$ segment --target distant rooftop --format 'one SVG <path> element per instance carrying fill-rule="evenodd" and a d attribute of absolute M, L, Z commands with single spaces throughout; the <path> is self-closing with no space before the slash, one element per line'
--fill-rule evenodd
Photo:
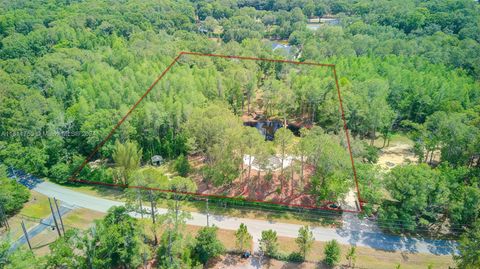
<path fill-rule="evenodd" d="M 313 18 L 309 18 L 308 21 L 309 24 L 325 24 L 336 25 L 340 23 L 340 19 L 339 18 L 329 17 L 311 17 Z"/>
<path fill-rule="evenodd" d="M 272 50 L 274 51 L 279 50 L 283 51 L 288 54 L 292 53 L 291 52 L 292 47 L 291 46 L 287 44 L 283 44 L 275 42 L 272 42 Z"/>

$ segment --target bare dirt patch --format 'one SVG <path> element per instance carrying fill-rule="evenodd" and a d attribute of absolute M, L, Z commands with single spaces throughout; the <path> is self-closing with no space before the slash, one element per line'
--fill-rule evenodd
<path fill-rule="evenodd" d="M 414 154 L 413 149 L 413 145 L 407 143 L 399 142 L 394 144 L 389 147 L 384 148 L 380 150 L 379 158 L 377 163 L 384 169 L 390 169 L 396 166 L 401 165 L 405 163 L 412 162 L 417 162 L 418 158 Z"/>

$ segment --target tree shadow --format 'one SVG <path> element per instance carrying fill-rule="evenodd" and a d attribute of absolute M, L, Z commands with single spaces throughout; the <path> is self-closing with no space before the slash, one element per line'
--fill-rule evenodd
<path fill-rule="evenodd" d="M 89 184 L 85 183 L 86 184 L 80 183 L 72 183 L 68 182 L 61 185 L 74 189 L 84 188 L 86 187 L 91 191 L 93 191 L 96 195 L 104 197 L 114 197 L 117 199 L 122 199 L 125 197 L 124 188 L 112 186 L 105 186 Z"/>

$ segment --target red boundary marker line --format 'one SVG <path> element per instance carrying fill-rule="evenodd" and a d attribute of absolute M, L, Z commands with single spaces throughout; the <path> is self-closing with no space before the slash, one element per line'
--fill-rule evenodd
<path fill-rule="evenodd" d="M 350 157 L 352 166 L 353 173 L 357 191 L 357 195 L 360 209 L 359 212 L 363 212 L 363 203 L 361 198 L 359 186 L 357 176 L 354 160 L 351 148 L 350 139 L 347 125 L 344 111 L 343 107 L 343 103 L 340 90 L 337 73 L 336 72 L 336 68 L 334 65 L 333 70 L 333 72 L 339 100 L 339 106 L 342 118 L 344 124 L 344 128 L 346 136 L 348 147 Z"/>
<path fill-rule="evenodd" d="M 129 110 L 113 128 L 110 132 L 94 149 L 76 170 L 72 174 L 68 180 L 72 182 L 123 188 L 131 188 L 149 190 L 153 190 L 168 193 L 176 193 L 201 197 L 226 198 L 234 200 L 240 200 L 250 202 L 256 202 L 308 209 L 315 209 L 336 211 L 354 213 L 361 213 L 363 210 L 363 205 L 364 201 L 361 199 L 358 181 L 351 147 L 349 134 L 344 112 L 340 89 L 335 65 L 333 64 L 294 61 L 278 59 L 261 58 L 231 55 L 209 54 L 181 51 L 158 77 L 154 81 L 151 85 L 135 104 Z M 301 205 L 279 202 L 263 201 L 259 200 L 218 195 L 187 192 L 169 190 L 139 186 L 133 186 L 121 184 L 117 184 L 94 181 L 90 181 L 76 178 L 78 175 L 99 150 L 112 136 L 144 98 L 148 95 L 155 86 L 178 61 L 184 55 L 191 55 L 195 56 L 247 60 L 294 64 L 299 65 L 306 65 L 328 67 L 332 68 L 339 101 L 339 108 L 344 125 L 344 129 L 346 136 L 352 167 L 357 194 L 360 210 L 351 210 L 330 208 L 327 206 L 322 207 Z M 333 203 L 330 201 L 325 201 L 327 205 Z"/>

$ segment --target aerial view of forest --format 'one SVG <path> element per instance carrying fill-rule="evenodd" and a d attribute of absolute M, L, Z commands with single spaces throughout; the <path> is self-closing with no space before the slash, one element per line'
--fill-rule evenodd
<path fill-rule="evenodd" d="M 95 148 L 81 169 L 77 169 L 73 176 L 78 177 L 85 183 L 110 183 L 167 190 L 171 189 L 168 177 L 161 177 L 162 172 L 175 172 L 184 177 L 188 175 L 191 182 L 188 188 L 174 190 L 184 192 L 218 195 L 285 204 L 312 207 L 328 206 L 338 208 L 337 202 L 342 202 L 345 209 L 359 210 L 360 204 L 356 198 L 354 180 L 341 115 L 339 111 L 340 103 L 331 66 L 297 65 L 293 62 L 271 62 L 259 60 L 243 63 L 244 59 L 225 60 L 221 58 L 199 59 L 198 55 L 186 55 L 179 58 L 179 63 L 163 79 L 158 87 L 153 86 L 152 91 L 161 91 L 131 111 L 132 122 L 141 122 L 141 126 L 134 129 L 142 131 L 133 133 L 134 143 L 121 130 L 111 136 L 100 149 Z M 172 136 L 183 137 L 182 145 L 170 152 L 163 149 L 161 127 L 154 124 L 162 114 L 149 110 L 165 100 L 177 99 L 180 92 L 188 96 L 197 94 L 198 98 L 179 100 L 180 115 L 185 115 L 187 119 Z M 173 163 L 173 171 L 167 166 L 162 166 L 165 156 L 175 155 L 175 151 L 181 151 Z M 358 142 L 358 157 L 368 157 L 363 142 Z M 165 112 L 163 117 L 168 118 L 176 115 Z M 157 169 L 159 176 L 148 174 Z M 236 92 L 229 94 L 224 93 L 229 89 Z M 319 126 L 329 127 L 329 133 Z M 190 87 L 188 81 L 194 82 Z M 351 197 L 346 196 L 351 191 Z"/>
<path fill-rule="evenodd" d="M 0 145 L 0 268 L 468 268 L 480 268 L 480 8 L 478 0 L 406 0 L 402 1 L 342 0 L 182 0 L 178 1 L 128 0 L 21 0 L 0 2 Z"/>

